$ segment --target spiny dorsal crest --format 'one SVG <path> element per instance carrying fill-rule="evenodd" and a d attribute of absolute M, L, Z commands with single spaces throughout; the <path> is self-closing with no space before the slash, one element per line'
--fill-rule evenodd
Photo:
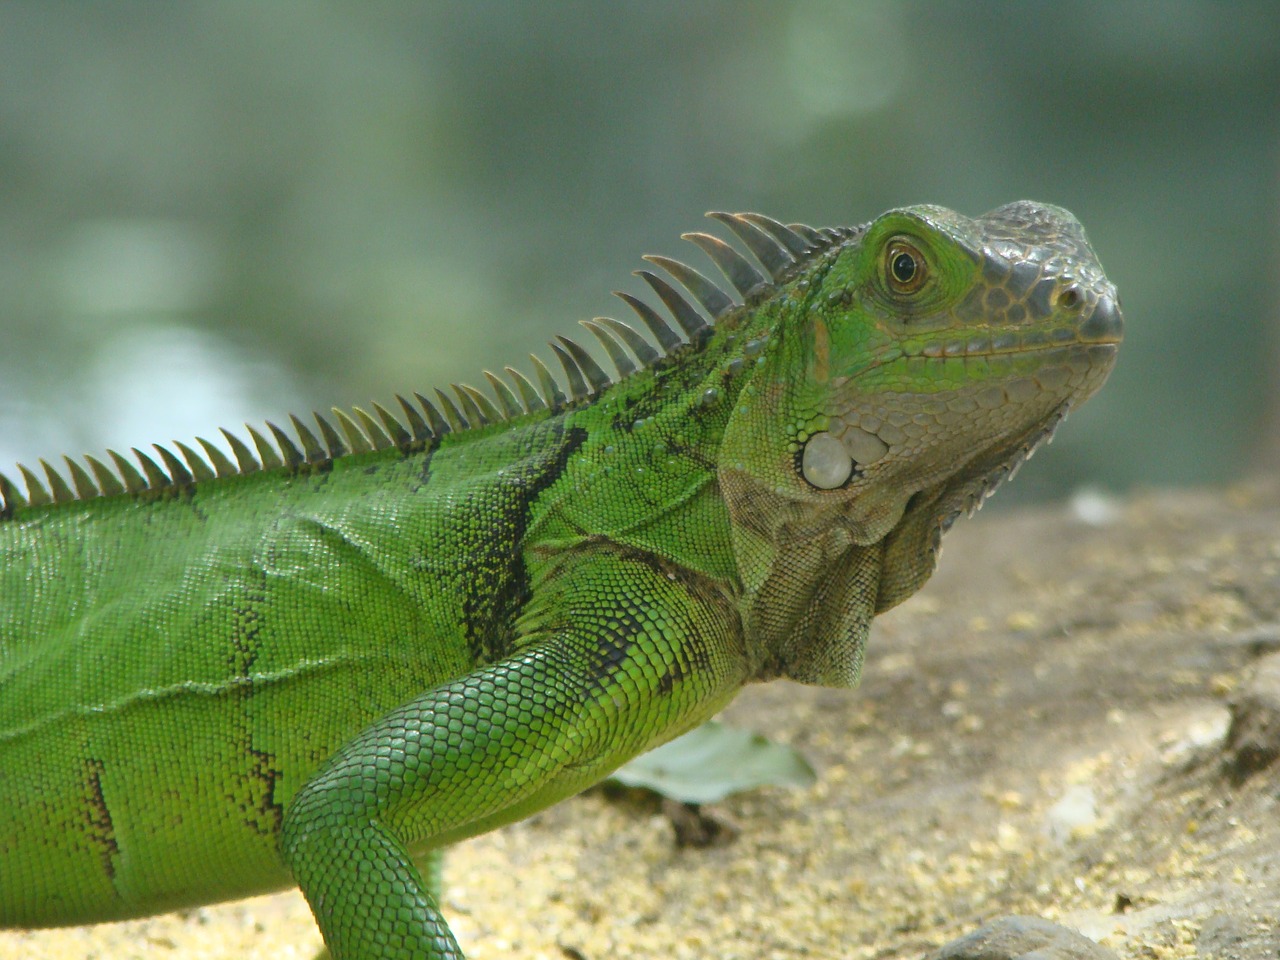
<path fill-rule="evenodd" d="M 339 457 L 395 447 L 407 453 L 425 449 L 445 435 L 511 419 L 546 408 L 556 410 L 601 393 L 614 382 L 581 345 L 564 336 L 548 344 L 563 369 L 567 393 L 538 356 L 530 356 L 537 384 L 510 366 L 504 368 L 514 388 L 489 371 L 483 371 L 496 400 L 465 384 L 450 384 L 453 396 L 437 389 L 435 402 L 415 392 L 414 403 L 397 394 L 403 420 L 375 401 L 372 414 L 357 406 L 349 413 L 334 407 L 332 420 L 313 412 L 319 435 L 290 414 L 293 436 L 272 422 L 264 424 L 271 437 L 246 424 L 250 444 L 226 430 L 220 430 L 235 460 L 204 438 L 195 438 L 202 452 L 175 440 L 176 454 L 161 445 L 153 445 L 160 462 L 138 448 L 130 448 L 137 465 L 112 449 L 106 452 L 111 465 L 86 453 L 83 464 L 64 456 L 65 474 L 41 458 L 38 473 L 24 465 L 16 466 L 26 493 L 0 473 L 0 518 L 20 509 L 101 496 L 154 493 L 207 480 L 277 469 L 322 468 Z M 621 378 L 655 364 L 687 343 L 704 343 L 716 321 L 749 300 L 766 295 L 818 255 L 860 234 L 861 228 L 814 228 L 801 224 L 786 224 L 760 214 L 711 212 L 707 215 L 726 226 L 752 255 L 756 264 L 720 238 L 702 232 L 682 235 L 703 250 L 742 300 L 738 300 L 697 270 L 677 260 L 654 255 L 643 258 L 661 269 L 685 291 L 650 270 L 636 271 L 662 302 L 685 338 L 653 307 L 626 292 L 614 291 L 635 313 L 657 343 L 656 348 L 630 325 L 606 316 L 580 322 L 601 345 Z"/>

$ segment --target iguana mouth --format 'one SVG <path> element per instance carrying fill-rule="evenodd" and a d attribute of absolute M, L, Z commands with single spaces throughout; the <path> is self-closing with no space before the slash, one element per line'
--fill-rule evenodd
<path fill-rule="evenodd" d="M 973 386 L 993 387 L 1002 384 L 1001 371 L 994 368 L 994 364 L 1011 363 L 1017 360 L 1036 358 L 1040 362 L 1034 370 L 1008 370 L 1008 380 L 1045 378 L 1044 388 L 1049 389 L 1052 379 L 1051 371 L 1057 368 L 1075 376 L 1108 373 L 1118 351 L 1119 340 L 1099 341 L 1073 339 L 1064 343 L 1050 342 L 1031 344 L 1025 342 L 1003 348 L 996 344 L 968 341 L 963 352 L 940 353 L 933 351 L 922 351 L 917 353 L 897 352 L 879 357 L 852 375 L 831 380 L 836 387 L 852 384 L 894 363 L 901 362 L 929 365 L 920 369 L 929 369 L 935 363 L 951 360 L 985 362 L 990 365 L 983 372 L 982 383 L 975 382 Z"/>
<path fill-rule="evenodd" d="M 954 357 L 981 357 L 1025 355 L 1084 346 L 1118 346 L 1121 340 L 1118 321 L 1101 321 L 1094 327 L 1091 317 L 1086 324 L 1074 329 L 1066 328 L 1055 331 L 1034 330 L 1020 331 L 1001 331 L 991 336 L 949 341 L 941 343 L 922 344 L 918 350 L 904 349 L 899 356 L 938 359 Z M 880 362 L 885 362 L 893 358 L 885 358 Z"/>
<path fill-rule="evenodd" d="M 906 342 L 882 353 L 856 372 L 844 378 L 844 383 L 853 382 L 895 362 L 960 360 L 993 361 L 1043 357 L 1047 363 L 1058 353 L 1069 363 L 1076 357 L 1084 357 L 1089 366 L 1109 371 L 1122 338 L 1124 320 L 1115 296 L 1104 294 L 1087 295 L 1093 308 L 1076 322 L 1051 329 L 1040 327 L 1007 327 L 993 328 L 986 332 L 929 342 Z M 1064 290 L 1080 292 L 1073 284 Z M 1034 371 L 1014 375 L 1036 376 Z M 988 376 L 998 376 L 997 371 L 986 371 Z M 838 378 L 833 381 L 838 386 L 842 381 Z"/>
<path fill-rule="evenodd" d="M 988 334 L 920 344 L 917 350 L 908 345 L 902 355 L 930 357 L 982 356 L 1029 353 L 1043 348 L 1068 347 L 1081 344 L 1096 345 L 1119 345 L 1123 334 L 1123 319 L 1116 297 L 1105 294 L 1096 295 L 1088 314 L 1077 322 L 1052 329 L 1036 328 L 1001 327 Z M 1064 290 L 1079 295 L 1077 285 L 1072 284 Z"/>

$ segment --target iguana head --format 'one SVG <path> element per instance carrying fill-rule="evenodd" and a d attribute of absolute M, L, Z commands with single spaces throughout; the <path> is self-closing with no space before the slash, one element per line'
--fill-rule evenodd
<path fill-rule="evenodd" d="M 894 527 L 913 494 L 957 477 L 1023 455 L 1073 407 L 1095 392 L 1112 369 L 1123 323 L 1114 286 L 1107 280 L 1078 222 L 1065 209 L 1019 201 L 972 220 L 940 207 L 920 206 L 889 211 L 813 266 L 793 284 L 792 309 L 780 311 L 755 378 L 727 431 L 722 468 L 803 504 L 836 504 L 858 543 L 878 542 Z"/>
<path fill-rule="evenodd" d="M 881 610 L 915 590 L 932 570 L 939 535 L 961 510 L 973 507 L 1075 407 L 1099 388 L 1113 365 L 1123 325 L 1116 295 L 1076 219 L 1064 209 L 1019 201 L 972 220 L 940 207 L 918 206 L 890 211 L 811 262 L 780 296 L 761 360 L 727 426 L 719 475 L 735 523 L 736 548 L 749 592 L 785 574 L 782 555 L 821 552 L 832 567 L 851 562 L 845 554 L 857 547 L 865 578 L 877 578 Z"/>

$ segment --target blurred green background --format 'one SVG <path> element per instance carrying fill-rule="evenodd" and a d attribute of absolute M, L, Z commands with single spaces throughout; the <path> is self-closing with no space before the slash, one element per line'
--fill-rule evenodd
<path fill-rule="evenodd" d="M 645 251 L 705 260 L 677 234 L 701 227 L 705 209 L 754 210 L 816 224 L 859 223 L 904 202 L 939 202 L 973 215 L 1023 196 L 1062 204 L 1078 214 L 1123 298 L 1128 338 L 1110 385 L 1013 486 L 1019 498 L 1060 494 L 1088 482 L 1110 487 L 1222 482 L 1277 462 L 1280 323 L 1280 6 L 1270 2 L 1056 3 L 889 2 L 397 3 L 208 0 L 189 2 L 0 4 L 0 471 L 17 460 L 211 434 L 214 428 L 424 388 L 515 362 L 582 318 L 627 312 L 608 291 L 644 289 L 630 274 Z"/>

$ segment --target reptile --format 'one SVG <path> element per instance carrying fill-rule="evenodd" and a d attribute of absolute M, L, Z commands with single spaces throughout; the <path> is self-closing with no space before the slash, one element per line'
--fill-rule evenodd
<path fill-rule="evenodd" d="M 485 374 L 492 394 L 462 384 L 387 406 L 248 430 L 248 442 L 224 430 L 225 448 L 203 440 L 18 470 L 0 491 L 0 926 L 27 928 L 118 920 L 299 885 L 335 960 L 462 956 L 440 910 L 436 865 L 443 846 L 516 820 L 596 783 L 627 760 L 708 720 L 746 684 L 780 677 L 834 687 L 856 686 L 871 619 L 914 593 L 933 572 L 943 532 L 987 497 L 1110 373 L 1122 334 L 1121 307 L 1079 223 L 1064 209 L 1023 200 L 971 219 L 934 205 L 897 208 L 862 226 L 816 229 L 755 214 L 711 214 L 738 242 L 686 233 L 727 279 L 720 284 L 680 261 L 652 255 L 639 275 L 663 306 L 620 292 L 648 333 L 611 318 L 582 321 L 618 370 L 614 378 L 574 339 L 552 342 L 563 377 L 533 357 L 534 376 Z"/>

